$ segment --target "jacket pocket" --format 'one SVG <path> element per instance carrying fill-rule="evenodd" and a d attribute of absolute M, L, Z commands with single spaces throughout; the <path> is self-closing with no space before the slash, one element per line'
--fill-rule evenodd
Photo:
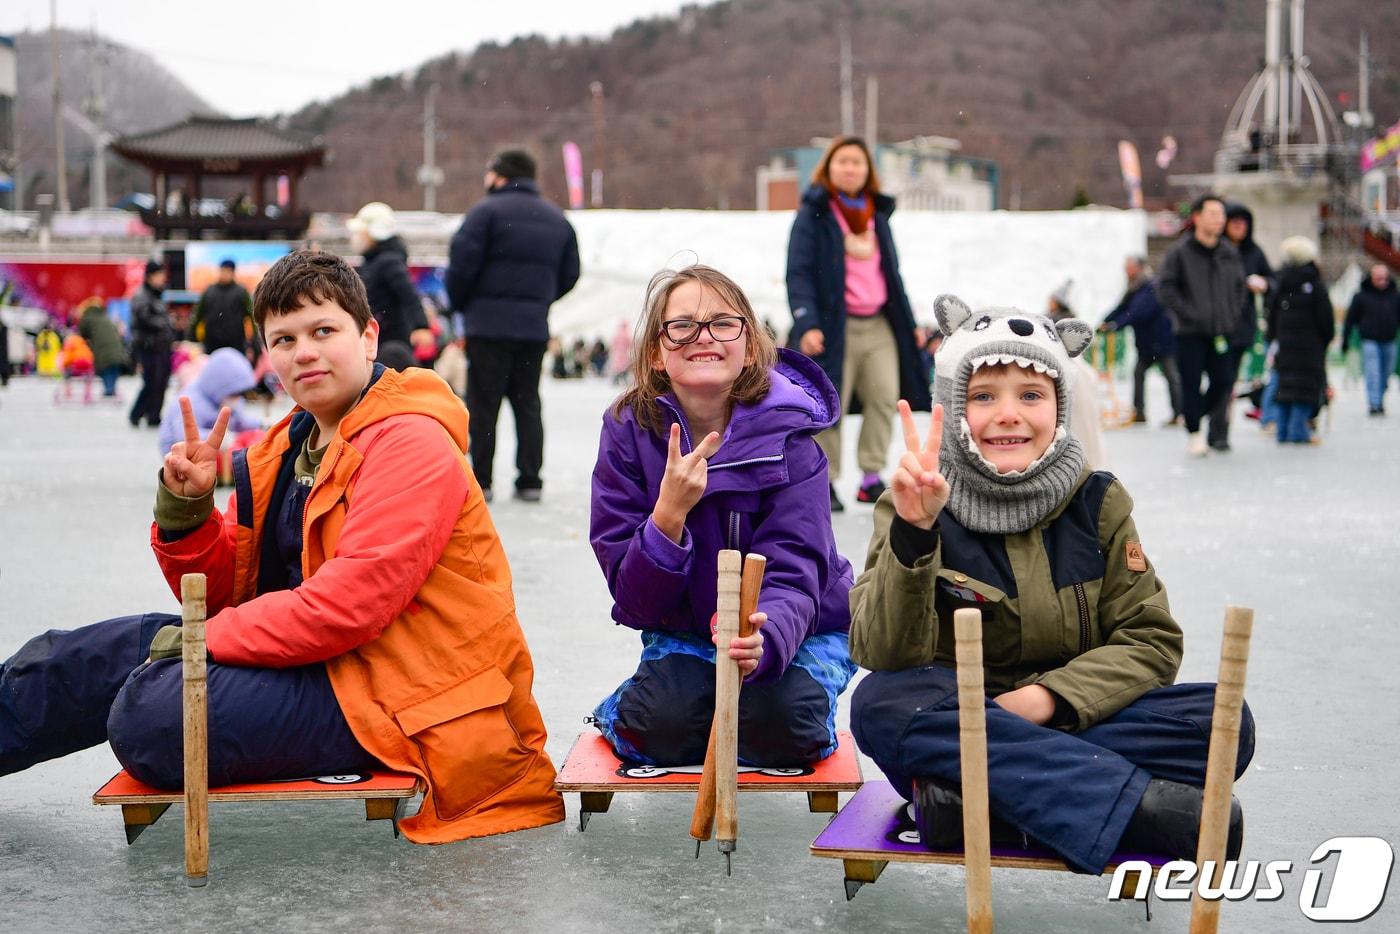
<path fill-rule="evenodd" d="M 405 706 L 394 714 L 396 722 L 422 753 L 436 813 L 441 820 L 454 820 L 516 781 L 530 765 L 536 753 L 523 743 L 509 715 L 508 702 L 515 688 L 497 667 L 489 666 L 437 694 Z"/>
<path fill-rule="evenodd" d="M 944 631 L 940 633 L 940 653 L 946 648 L 947 657 L 955 657 L 953 620 L 951 611 L 966 608 L 978 609 L 982 615 L 983 629 L 983 654 L 984 666 L 989 669 L 1020 664 L 1022 652 L 1021 626 L 1006 624 L 1007 605 L 1005 593 L 999 589 L 953 569 L 942 568 L 937 571 L 937 587 L 949 610 Z"/>

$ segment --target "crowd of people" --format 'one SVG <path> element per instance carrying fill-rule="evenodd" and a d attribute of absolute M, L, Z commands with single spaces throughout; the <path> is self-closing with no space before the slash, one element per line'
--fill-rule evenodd
<path fill-rule="evenodd" d="M 598 703 L 590 719 L 624 762 L 688 765 L 704 757 L 718 657 L 733 659 L 746 682 L 739 704 L 739 757 L 755 766 L 806 767 L 836 751 L 835 707 L 860 665 L 870 670 L 850 701 L 854 740 L 914 809 L 919 836 L 930 849 L 958 846 L 963 832 L 952 614 L 970 606 L 983 611 L 992 833 L 1040 843 L 1078 871 L 1100 873 L 1118 849 L 1195 857 L 1215 685 L 1176 683 L 1184 639 L 1134 524 L 1127 490 L 1097 463 L 1081 402 L 1095 382 L 1082 363 L 1095 334 L 1058 290 L 1044 313 L 1010 307 L 974 309 L 949 294 L 935 303 L 936 329 L 917 326 L 899 271 L 890 213 L 865 141 L 844 135 L 828 145 L 793 222 L 786 264 L 793 327 L 781 348 L 734 279 L 707 265 L 660 271 L 647 286 L 636 328 L 573 354 L 565 369 L 627 365 L 627 385 L 605 413 L 592 478 L 589 539 L 620 624 L 639 631 L 638 670 Z M 497 415 L 508 400 L 517 426 L 514 498 L 542 500 L 544 429 L 539 393 L 551 305 L 574 287 L 580 272 L 576 234 L 563 213 L 540 196 L 530 155 L 507 149 L 490 162 L 483 197 L 452 238 L 446 280 L 453 332 L 418 299 L 388 205 L 369 203 L 349 223 L 359 270 L 332 253 L 300 249 L 275 262 L 250 297 L 228 277 L 205 292 L 190 326 L 209 358 L 161 419 L 176 333 L 161 297 L 166 271 L 152 262 L 132 306 L 132 346 L 144 378 L 128 418 L 164 428 L 151 546 L 172 588 L 187 570 L 209 575 L 210 781 L 228 783 L 388 767 L 419 775 L 427 789 L 419 811 L 400 824 L 410 841 L 434 844 L 562 820 L 506 554 L 490 517 Z M 1242 359 L 1262 320 L 1272 363 L 1260 407 L 1282 443 L 1310 443 L 1336 323 L 1311 240 L 1289 237 L 1276 271 L 1252 242 L 1250 212 L 1208 194 L 1193 204 L 1190 227 L 1155 276 L 1139 256 L 1126 262 L 1127 292 L 1102 327 L 1135 329 L 1134 421 L 1146 422 L 1143 382 L 1151 366 L 1163 371 L 1191 456 L 1229 449 L 1230 404 Z M 128 772 L 162 788 L 181 784 L 178 618 L 146 613 L 38 636 L 0 669 L 0 775 L 107 740 Z M 1371 413 L 1382 414 L 1400 310 L 1386 270 L 1376 268 L 1348 311 L 1342 338 L 1361 337 Z M 245 426 L 237 401 L 255 379 L 253 344 L 297 408 L 246 444 L 224 512 L 213 501 L 225 436 Z M 769 559 L 751 632 L 724 643 L 714 634 L 716 557 L 726 547 Z M 842 417 L 860 409 L 857 502 L 874 504 L 868 551 L 860 574 L 835 546 Z M 441 356 L 456 345 L 467 362 L 460 391 L 415 365 Z M 1240 723 L 1237 778 L 1253 756 L 1255 728 L 1247 706 Z M 1241 850 L 1242 809 L 1234 802 L 1227 839 L 1230 859 Z M 904 443 L 892 470 L 886 458 L 897 420 Z M 94 350 L 111 340 L 84 312 Z M 923 437 L 912 412 L 931 411 Z"/>
<path fill-rule="evenodd" d="M 1327 379 L 1326 360 L 1336 334 L 1336 313 L 1318 261 L 1317 243 L 1304 236 L 1287 237 L 1280 246 L 1284 264 L 1275 270 L 1253 238 L 1253 215 L 1247 207 L 1207 194 L 1192 204 L 1187 231 L 1166 255 L 1161 272 L 1155 276 L 1142 256 L 1125 260 L 1126 290 L 1119 304 L 1106 315 L 1100 331 L 1132 328 L 1137 357 L 1133 377 L 1133 422 L 1146 423 L 1145 376 L 1153 368 L 1159 369 L 1167 384 L 1172 415 L 1166 424 L 1185 426 L 1191 456 L 1229 451 L 1233 401 L 1243 394 L 1255 404 L 1246 415 L 1274 434 L 1280 444 L 1317 444 L 1316 420 L 1333 395 Z M 1395 347 L 1400 325 L 1400 298 L 1386 265 L 1375 264 L 1348 308 L 1337 351 L 1344 357 L 1352 348 L 1352 335 L 1359 334 L 1369 415 L 1384 416 L 1384 393 L 1396 366 Z M 1253 350 L 1261 360 L 1262 372 L 1240 393 L 1241 364 Z"/>

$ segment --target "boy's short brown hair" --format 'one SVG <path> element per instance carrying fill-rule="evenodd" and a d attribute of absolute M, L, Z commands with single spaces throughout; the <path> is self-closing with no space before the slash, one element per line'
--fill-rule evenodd
<path fill-rule="evenodd" d="M 365 288 L 359 275 L 339 256 L 332 253 L 307 250 L 299 250 L 282 257 L 267 272 L 257 286 L 253 296 L 253 317 L 259 334 L 263 335 L 265 319 L 270 315 L 286 314 L 295 311 L 304 304 L 333 302 L 349 313 L 362 334 L 372 316 Z"/>

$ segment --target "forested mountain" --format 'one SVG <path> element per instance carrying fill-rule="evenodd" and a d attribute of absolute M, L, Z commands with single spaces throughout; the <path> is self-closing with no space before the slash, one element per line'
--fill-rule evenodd
<path fill-rule="evenodd" d="M 374 197 L 401 207 L 420 207 L 421 115 L 426 88 L 437 82 L 441 134 L 436 151 L 449 183 L 437 198 L 440 209 L 458 211 L 477 199 L 482 169 L 491 151 L 506 142 L 526 142 L 542 156 L 544 188 L 556 199 L 564 196 L 561 144 L 575 139 L 583 150 L 586 171 L 603 164 L 607 205 L 631 208 L 753 206 L 755 170 L 774 148 L 801 145 L 839 130 L 839 32 L 848 26 L 854 54 L 858 129 L 865 125 L 860 104 L 867 74 L 879 77 L 879 136 L 886 141 L 935 134 L 961 139 L 966 153 L 996 159 L 1002 166 L 1002 204 L 1018 191 L 1022 208 L 1064 208 L 1081 188 L 1097 202 L 1123 203 L 1115 141 L 1130 138 L 1141 150 L 1147 195 L 1166 196 L 1166 174 L 1152 163 L 1164 134 L 1174 134 L 1181 147 L 1170 172 L 1209 170 L 1228 111 L 1262 59 L 1265 4 L 1258 0 L 731 0 L 631 24 L 603 40 L 548 41 L 531 36 L 426 63 L 413 75 L 379 78 L 341 98 L 298 113 L 294 121 L 324 133 L 336 156 L 333 165 L 309 181 L 305 192 L 316 204 L 347 211 Z M 1400 4 L 1332 0 L 1308 4 L 1305 52 L 1326 91 L 1356 95 L 1356 52 L 1360 28 L 1367 28 L 1378 67 L 1371 103 L 1383 126 L 1400 117 Z M 598 155 L 590 90 L 593 80 L 605 87 L 605 126 Z"/>
<path fill-rule="evenodd" d="M 377 198 L 402 209 L 421 207 L 422 115 L 428 88 L 437 84 L 437 160 L 447 179 L 437 198 L 439 210 L 461 211 L 479 198 L 482 173 L 491 152 L 509 143 L 525 143 L 541 157 L 545 194 L 564 200 L 562 143 L 576 140 L 583 152 L 585 173 L 602 165 L 607 207 L 750 208 L 755 200 L 754 170 L 777 148 L 797 146 L 840 130 L 838 36 L 848 28 L 854 54 L 857 128 L 864 128 L 863 92 L 867 75 L 879 77 L 879 137 L 886 141 L 936 134 L 961 139 L 965 153 L 999 161 L 1002 202 L 1030 209 L 1067 207 L 1080 189 L 1096 202 L 1124 203 L 1115 142 L 1132 139 L 1141 151 L 1147 197 L 1170 197 L 1166 174 L 1209 170 L 1228 111 L 1263 57 L 1264 0 L 728 0 L 626 25 L 605 38 L 552 41 L 529 36 L 428 61 L 410 74 L 375 77 L 346 94 L 287 116 L 294 125 L 323 134 L 333 157 L 327 167 L 309 174 L 302 193 L 314 209 L 348 211 Z M 1307 8 L 1305 52 L 1338 111 L 1355 105 L 1358 33 L 1367 29 L 1374 63 L 1371 106 L 1381 127 L 1400 118 L 1400 4 L 1342 0 L 1313 1 Z M 113 126 L 127 132 L 180 119 L 200 104 L 186 90 L 163 99 L 135 86 L 138 77 L 165 87 L 173 80 L 153 66 L 109 83 Z M 47 93 L 38 81 L 25 89 L 24 132 L 44 132 L 32 115 Z M 1167 172 L 1152 162 L 1165 134 L 1175 135 L 1180 152 Z M 32 45 L 43 45 L 41 36 L 20 36 L 22 80 L 34 80 Z M 591 83 L 604 86 L 602 133 L 597 133 Z M 140 114 L 119 121 L 119 93 L 142 105 Z M 476 15 L 459 6 L 428 27 L 450 30 L 452 17 Z M 64 66 L 83 74 L 80 47 Z"/>
<path fill-rule="evenodd" d="M 115 135 L 142 132 L 182 120 L 192 113 L 217 113 L 147 53 L 104 40 L 100 53 L 87 33 L 59 30 L 58 37 L 60 78 L 64 105 L 78 113 L 64 124 L 70 203 L 75 207 L 88 207 L 92 141 L 83 128 L 84 102 L 93 92 L 94 54 L 105 56 L 102 84 L 106 110 L 101 126 Z M 32 206 L 35 192 L 53 192 L 55 170 L 52 72 L 48 31 L 21 33 L 15 36 L 19 98 L 17 118 L 21 181 L 27 208 Z M 133 190 L 150 191 L 149 173 L 120 159 L 109 156 L 107 189 L 112 202 Z"/>

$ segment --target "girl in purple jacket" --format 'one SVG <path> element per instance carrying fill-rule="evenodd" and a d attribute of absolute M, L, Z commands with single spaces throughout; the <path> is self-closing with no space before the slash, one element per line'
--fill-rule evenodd
<path fill-rule="evenodd" d="M 606 413 L 593 478 L 590 538 L 614 599 L 613 620 L 641 631 L 642 656 L 638 671 L 595 708 L 596 723 L 621 759 L 661 766 L 702 762 L 714 708 L 713 619 L 716 607 L 717 552 L 725 548 L 763 554 L 768 563 L 751 637 L 735 639 L 726 649 L 746 678 L 739 705 L 739 755 L 747 765 L 791 768 L 816 761 L 834 752 L 836 699 L 856 671 L 848 652 L 850 565 L 836 550 L 827 494 L 826 460 L 813 436 L 839 417 L 839 397 L 821 369 L 808 357 L 775 347 L 738 285 L 713 268 L 697 265 L 658 274 L 650 283 L 632 365 L 634 384 Z"/>

